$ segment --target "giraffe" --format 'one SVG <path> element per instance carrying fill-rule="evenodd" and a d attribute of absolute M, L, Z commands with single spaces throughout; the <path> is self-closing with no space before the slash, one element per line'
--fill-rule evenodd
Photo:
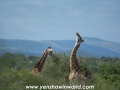
<path fill-rule="evenodd" d="M 32 71 L 33 74 L 38 74 L 36 73 L 41 72 L 46 59 L 48 54 L 52 57 L 55 57 L 53 53 L 52 54 L 52 50 L 51 47 L 48 47 L 44 52 L 44 53 L 41 58 L 39 62 L 35 65 Z"/>
<path fill-rule="evenodd" d="M 84 41 L 80 35 L 79 36 L 78 32 L 76 32 L 76 42 L 74 47 L 71 53 L 70 58 L 70 69 L 69 80 L 72 81 L 74 79 L 78 79 L 79 78 L 83 80 L 87 79 L 89 77 L 87 76 L 82 74 L 82 71 L 80 65 L 79 65 L 77 60 L 76 57 L 76 53 L 81 43 L 84 42 Z"/>

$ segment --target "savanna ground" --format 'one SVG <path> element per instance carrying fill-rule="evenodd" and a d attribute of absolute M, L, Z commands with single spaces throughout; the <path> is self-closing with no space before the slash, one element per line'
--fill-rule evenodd
<path fill-rule="evenodd" d="M 25 56 L 21 54 L 16 54 L 6 53 L 0 57 L 0 90 L 38 90 L 36 89 L 26 89 L 26 86 L 29 85 L 34 85 L 38 86 L 47 85 L 57 85 L 61 86 L 62 85 L 70 85 L 68 78 L 70 72 L 69 61 L 69 56 L 67 56 L 64 54 L 57 54 L 57 58 L 51 58 L 49 55 L 47 58 L 44 65 L 42 72 L 37 75 L 33 75 L 31 72 L 34 66 L 40 59 L 40 57 L 34 56 Z M 82 80 L 76 81 L 74 81 L 76 85 L 79 85 L 84 83 L 84 85 L 93 85 L 94 87 L 94 89 L 92 90 L 120 90 L 120 60 L 119 58 L 115 58 L 105 57 L 104 56 L 100 58 L 90 57 L 77 57 L 78 61 L 82 68 L 83 73 L 86 74 L 88 74 L 92 77 L 91 78 L 85 81 L 80 81 Z"/>

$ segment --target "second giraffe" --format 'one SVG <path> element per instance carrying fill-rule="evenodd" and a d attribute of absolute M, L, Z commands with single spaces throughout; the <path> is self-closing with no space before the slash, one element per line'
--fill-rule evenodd
<path fill-rule="evenodd" d="M 76 53 L 81 43 L 84 42 L 84 41 L 81 36 L 77 33 L 76 34 L 76 42 L 74 47 L 71 53 L 70 58 L 70 71 L 69 80 L 72 81 L 74 79 L 79 79 L 77 78 L 83 79 L 87 79 L 88 77 L 88 76 L 83 74 L 81 68 L 81 67 L 78 63 L 77 59 L 76 58 Z"/>

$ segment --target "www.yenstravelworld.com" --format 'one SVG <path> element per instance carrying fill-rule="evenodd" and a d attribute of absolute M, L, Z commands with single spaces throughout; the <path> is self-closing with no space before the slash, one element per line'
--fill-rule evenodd
<path fill-rule="evenodd" d="M 63 85 L 59 86 L 57 85 L 53 85 L 39 86 L 32 86 L 28 85 L 30 86 L 26 86 L 26 89 L 34 89 L 39 90 L 37 89 L 42 90 L 46 89 L 51 90 L 49 89 L 53 90 L 51 89 L 57 89 L 55 90 L 59 89 L 63 90 L 63 89 L 67 90 L 65 89 L 79 89 L 77 90 L 84 89 L 82 90 L 87 89 L 94 89 L 94 86 L 92 84 L 91 86 L 87 85 L 86 86 L 84 85 L 75 85 L 69 86 Z"/>

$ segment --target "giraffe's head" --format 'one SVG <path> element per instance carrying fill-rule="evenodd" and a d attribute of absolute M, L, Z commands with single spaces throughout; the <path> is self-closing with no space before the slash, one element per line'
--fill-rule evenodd
<path fill-rule="evenodd" d="M 50 56 L 53 57 L 54 57 L 54 54 L 52 52 L 52 48 L 50 47 L 48 47 L 47 51 Z"/>
<path fill-rule="evenodd" d="M 84 42 L 84 41 L 81 36 L 80 36 L 78 32 L 76 32 L 76 44 L 80 44 L 80 43 Z"/>

